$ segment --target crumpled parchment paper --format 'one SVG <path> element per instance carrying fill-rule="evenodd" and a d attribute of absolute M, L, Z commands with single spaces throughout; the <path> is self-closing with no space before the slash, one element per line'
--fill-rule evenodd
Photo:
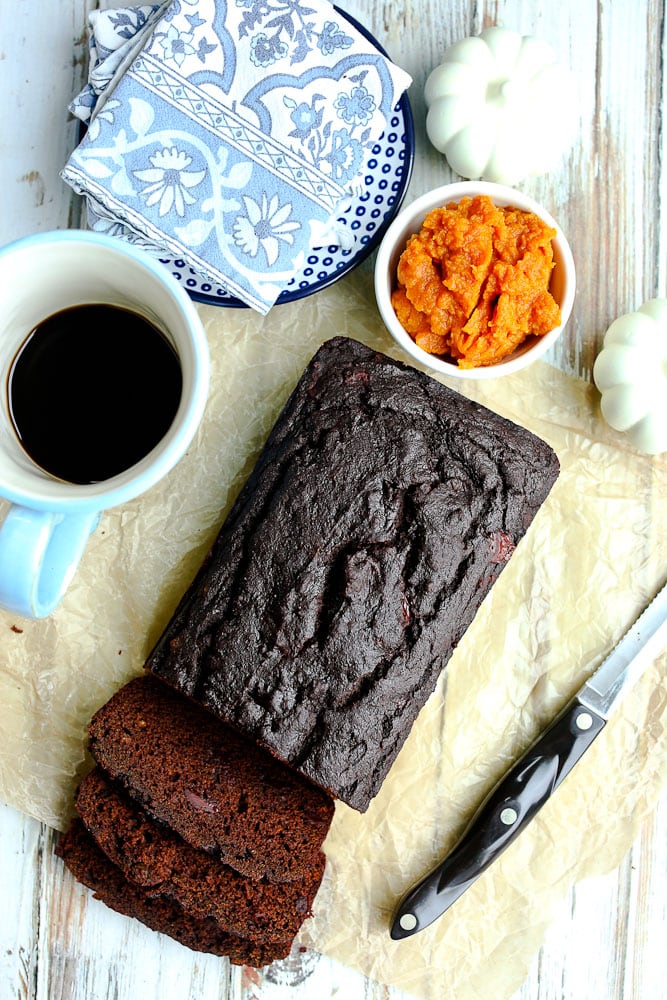
<path fill-rule="evenodd" d="M 631 845 L 667 777 L 665 655 L 659 658 L 629 695 L 585 757 L 526 831 L 435 925 L 405 942 L 390 941 L 387 923 L 398 898 L 452 847 L 486 793 L 589 675 L 662 584 L 667 567 L 667 461 L 640 455 L 601 422 L 595 389 L 541 362 L 515 375 L 478 384 L 458 383 L 453 387 L 537 432 L 557 450 L 562 468 L 560 479 L 454 654 L 440 684 L 424 708 L 381 791 L 364 816 L 339 803 L 326 845 L 328 872 L 299 941 L 425 1000 L 503 1000 L 521 984 L 558 904 L 574 881 L 615 867 Z M 88 768 L 84 735 L 90 715 L 123 683 L 137 673 L 201 561 L 301 371 L 321 342 L 341 332 L 400 358 L 374 307 L 371 271 L 363 268 L 315 296 L 259 315 L 248 311 L 200 306 L 212 353 L 212 385 L 205 418 L 188 454 L 164 480 L 144 496 L 104 514 L 62 606 L 47 621 L 28 621 L 0 611 L 0 794 L 13 806 L 64 830 L 77 781 Z"/>

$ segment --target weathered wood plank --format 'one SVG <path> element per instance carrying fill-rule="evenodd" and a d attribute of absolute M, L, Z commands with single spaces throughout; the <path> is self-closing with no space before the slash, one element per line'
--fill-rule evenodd
<path fill-rule="evenodd" d="M 605 1000 L 645 1000 L 663 995 L 667 964 L 664 942 L 666 920 L 664 845 L 667 837 L 667 797 L 663 797 L 657 809 L 619 868 L 607 874 L 585 880 L 573 888 L 548 933 L 543 946 L 534 960 L 527 980 L 511 1000 L 581 1000 L 598 997 Z"/>
<path fill-rule="evenodd" d="M 41 859 L 43 852 L 44 830 L 41 824 L 29 819 L 3 804 L 0 808 L 0 825 L 2 850 L 0 854 L 0 885 L 2 889 L 2 904 L 0 911 L 0 995 L 25 1000 L 35 997 L 38 946 L 37 933 L 40 917 L 40 891 Z"/>
<path fill-rule="evenodd" d="M 87 55 L 85 32 L 87 10 L 96 5 L 90 0 L 73 0 L 60 4 L 40 4 L 38 9 L 27 0 L 19 0 L 19 4 L 3 4 L 0 9 L 0 91 L 3 97 L 0 107 L 0 155 L 3 183 L 0 193 L 2 217 L 2 243 L 37 231 L 70 227 L 77 224 L 80 216 L 80 201 L 59 177 L 59 172 L 76 141 L 76 125 L 67 112 L 67 105 L 80 88 L 85 74 Z"/>
<path fill-rule="evenodd" d="M 564 369 L 588 379 L 604 332 L 615 315 L 638 306 L 644 298 L 667 292 L 667 161 L 663 115 L 665 84 L 665 4 L 660 0 L 613 4 L 583 0 L 537 5 L 527 0 L 450 0 L 359 0 L 352 11 L 414 77 L 411 99 L 416 121 L 417 159 L 409 196 L 454 179 L 443 158 L 430 147 L 424 131 L 423 82 L 449 44 L 494 22 L 548 39 L 579 76 L 579 136 L 561 167 L 545 178 L 534 178 L 521 186 L 557 215 L 575 250 L 578 272 L 578 295 L 572 319 L 550 359 Z M 264 973 L 231 968 L 226 962 L 192 953 L 107 910 L 69 877 L 53 854 L 53 834 L 34 821 L 5 808 L 0 809 L 2 909 L 0 913 L 0 996 L 31 1000 L 84 1000 L 110 998 L 214 997 L 224 1000 L 320 1000 L 343 996 L 350 1000 L 399 1000 L 399 992 L 371 982 L 327 958 L 307 952 Z M 84 49 L 83 28 L 92 0 L 66 0 L 48 5 L 22 0 L 0 6 L 0 102 L 1 243 L 36 230 L 72 225 L 79 207 L 57 174 L 75 140 L 75 124 L 68 121 L 64 108 L 81 83 Z M 515 1000 L 650 1000 L 663 994 L 665 978 L 667 799 L 662 804 L 618 870 L 574 887 Z"/>

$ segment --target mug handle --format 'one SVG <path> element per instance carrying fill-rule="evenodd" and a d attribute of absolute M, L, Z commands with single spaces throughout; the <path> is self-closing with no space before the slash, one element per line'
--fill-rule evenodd
<path fill-rule="evenodd" d="M 99 522 L 100 511 L 67 514 L 36 510 L 13 504 L 9 509 L 0 529 L 0 606 L 26 618 L 43 618 L 48 616 L 61 601 L 81 558 L 88 538 Z"/>

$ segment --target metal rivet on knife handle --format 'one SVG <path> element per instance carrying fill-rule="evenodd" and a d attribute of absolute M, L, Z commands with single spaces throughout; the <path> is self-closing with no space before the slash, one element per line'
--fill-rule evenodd
<path fill-rule="evenodd" d="M 511 807 L 505 807 L 500 814 L 500 819 L 503 824 L 507 826 L 511 826 L 517 820 L 518 816 L 517 810 Z"/>

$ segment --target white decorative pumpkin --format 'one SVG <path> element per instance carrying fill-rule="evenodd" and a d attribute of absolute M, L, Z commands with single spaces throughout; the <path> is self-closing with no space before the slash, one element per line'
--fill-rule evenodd
<path fill-rule="evenodd" d="M 657 454 L 667 450 L 667 299 L 657 298 L 645 302 L 637 312 L 621 316 L 612 323 L 605 335 L 602 349 L 595 362 L 593 371 L 594 381 L 602 395 L 601 408 L 604 419 L 615 430 L 625 433 L 635 447 L 648 454 Z"/>
<path fill-rule="evenodd" d="M 442 63 L 430 73 L 425 86 L 425 99 L 428 110 L 425 128 L 430 140 L 437 149 L 444 153 L 452 169 L 465 178 L 486 180 L 513 186 L 529 175 L 542 173 L 552 168 L 573 139 L 577 120 L 575 80 L 569 69 L 558 63 L 551 47 L 539 39 L 499 27 L 493 27 L 456 43 L 446 51 Z"/>

